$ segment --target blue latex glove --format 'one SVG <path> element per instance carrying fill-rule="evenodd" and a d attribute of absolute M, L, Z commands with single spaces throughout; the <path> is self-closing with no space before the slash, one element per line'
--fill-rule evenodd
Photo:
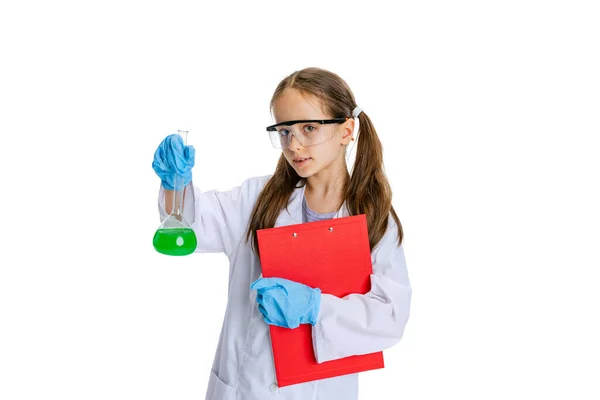
<path fill-rule="evenodd" d="M 179 134 L 171 134 L 162 141 L 155 152 L 152 167 L 161 180 L 162 186 L 168 190 L 174 190 L 175 182 L 175 173 L 177 176 L 177 190 L 180 190 L 191 181 L 192 177 L 191 170 L 195 162 L 195 149 L 192 145 L 185 146 L 183 140 Z"/>
<path fill-rule="evenodd" d="M 312 288 L 303 284 L 281 278 L 260 278 L 250 285 L 250 289 L 257 290 L 257 298 L 258 308 L 263 315 L 266 323 L 273 325 L 289 328 L 296 328 L 301 324 L 309 323 L 314 326 L 316 323 L 321 301 L 321 290 L 318 288 Z"/>

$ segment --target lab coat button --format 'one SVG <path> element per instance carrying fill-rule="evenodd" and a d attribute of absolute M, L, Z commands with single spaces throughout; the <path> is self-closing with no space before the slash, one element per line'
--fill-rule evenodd
<path fill-rule="evenodd" d="M 273 393 L 275 393 L 276 392 L 278 388 L 276 384 L 274 383 L 270 385 L 269 390 Z"/>

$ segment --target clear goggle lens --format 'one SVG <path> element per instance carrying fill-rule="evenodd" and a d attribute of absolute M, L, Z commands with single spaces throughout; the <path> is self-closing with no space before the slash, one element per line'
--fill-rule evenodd
<path fill-rule="evenodd" d="M 334 135 L 337 125 L 338 124 L 322 124 L 318 122 L 301 122 L 291 125 L 281 125 L 276 127 L 275 130 L 269 131 L 271 142 L 274 147 L 280 149 L 288 149 L 293 136 L 303 147 L 316 145 L 331 139 Z"/>

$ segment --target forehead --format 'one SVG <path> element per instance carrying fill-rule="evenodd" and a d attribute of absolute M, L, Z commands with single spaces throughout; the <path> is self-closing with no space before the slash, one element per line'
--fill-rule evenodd
<path fill-rule="evenodd" d="M 273 112 L 275 119 L 275 123 L 277 123 L 294 120 L 313 119 L 326 119 L 329 117 L 323 112 L 321 102 L 316 98 L 310 95 L 305 95 L 296 89 L 286 88 L 273 104 Z"/>

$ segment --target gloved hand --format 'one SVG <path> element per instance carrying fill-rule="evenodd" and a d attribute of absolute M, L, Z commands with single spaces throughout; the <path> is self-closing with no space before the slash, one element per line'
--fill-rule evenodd
<path fill-rule="evenodd" d="M 260 278 L 250 285 L 250 289 L 257 290 L 257 301 L 259 310 L 263 314 L 265 322 L 272 325 L 289 328 L 297 328 L 300 324 L 309 323 L 314 326 L 316 323 L 321 301 L 321 290 L 318 288 L 312 288 L 303 284 L 281 278 Z"/>
<path fill-rule="evenodd" d="M 195 162 L 195 150 L 193 146 L 189 145 L 185 146 L 180 135 L 176 134 L 171 134 L 162 141 L 155 152 L 152 167 L 161 180 L 162 186 L 168 190 L 174 190 L 175 181 L 175 173 L 177 176 L 177 190 L 180 190 L 191 181 L 192 177 L 191 170 Z"/>

